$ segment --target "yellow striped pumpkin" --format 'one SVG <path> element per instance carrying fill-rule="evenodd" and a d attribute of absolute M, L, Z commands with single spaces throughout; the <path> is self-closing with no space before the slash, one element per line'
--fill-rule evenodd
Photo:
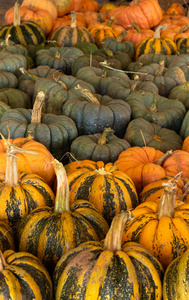
<path fill-rule="evenodd" d="M 33 174 L 27 174 L 23 172 L 18 173 L 17 164 L 17 159 L 16 154 L 24 152 L 25 153 L 31 154 L 34 152 L 23 150 L 8 142 L 6 153 L 7 154 L 5 175 L 4 173 L 0 173 L 0 219 L 8 222 L 11 227 L 16 225 L 24 216 L 30 212 L 35 208 L 39 206 L 47 205 L 52 206 L 54 203 L 54 199 L 55 197 L 53 192 L 46 182 L 42 178 L 37 175 Z"/>
<path fill-rule="evenodd" d="M 21 221 L 17 231 L 19 243 L 19 251 L 27 251 L 37 256 L 42 262 L 50 273 L 52 274 L 55 266 L 60 257 L 69 250 L 74 248 L 84 242 L 94 240 L 100 240 L 104 238 L 109 228 L 107 223 L 102 216 L 92 204 L 87 201 L 79 200 L 69 205 L 69 195 L 67 178 L 65 170 L 61 163 L 55 160 L 55 168 L 57 176 L 57 189 L 55 202 L 55 206 L 52 208 L 46 206 L 37 208 L 29 214 Z"/>
<path fill-rule="evenodd" d="M 14 233 L 12 228 L 11 228 L 7 222 L 0 220 L 0 249 L 3 253 L 6 250 L 10 249 L 14 250 L 15 248 Z"/>
<path fill-rule="evenodd" d="M 56 300 L 77 300 L 117 299 L 124 300 L 133 299 L 131 300 L 147 299 L 151 300 L 153 299 L 160 300 L 162 296 L 162 287 L 161 283 L 163 276 L 163 268 L 156 258 L 148 252 L 145 248 L 138 244 L 130 242 L 121 245 L 121 235 L 126 220 L 130 217 L 129 213 L 125 212 L 114 217 L 113 221 L 104 241 L 98 242 L 91 241 L 84 243 L 61 257 L 55 268 L 53 280 Z"/>
<path fill-rule="evenodd" d="M 51 40 L 56 41 L 58 46 L 61 47 L 61 46 L 68 47 L 69 47 L 78 43 L 83 42 L 88 42 L 93 43 L 94 41 L 93 37 L 90 33 L 87 28 L 79 26 L 76 26 L 76 14 L 73 10 L 71 13 L 71 25 L 60 26 L 53 30 L 49 38 Z"/>
<path fill-rule="evenodd" d="M 161 37 L 160 35 L 160 31 L 163 29 L 167 28 L 167 25 L 161 25 L 156 28 L 156 29 L 153 37 L 150 37 L 146 38 L 139 43 L 140 44 L 136 45 L 136 59 L 143 54 L 148 53 L 162 54 L 166 55 L 170 55 L 175 54 L 176 50 L 177 52 L 177 47 L 174 41 L 166 37 Z"/>
<path fill-rule="evenodd" d="M 21 22 L 20 19 L 19 6 L 18 2 L 16 2 L 14 8 L 14 19 L 13 24 L 7 24 L 3 26 L 0 30 L 0 39 L 7 39 L 10 35 L 10 40 L 15 42 L 17 44 L 21 44 L 25 46 L 29 44 L 36 45 L 40 44 L 44 42 L 46 38 L 45 34 L 42 28 L 36 23 L 32 21 L 25 21 Z"/>
<path fill-rule="evenodd" d="M 12 250 L 6 250 L 3 254 L 0 250 L 0 295 L 2 300 L 15 299 L 25 299 L 30 300 L 34 299 L 41 300 L 53 300 L 53 288 L 52 281 L 49 274 L 38 258 L 31 254 L 26 252 L 16 252 Z"/>

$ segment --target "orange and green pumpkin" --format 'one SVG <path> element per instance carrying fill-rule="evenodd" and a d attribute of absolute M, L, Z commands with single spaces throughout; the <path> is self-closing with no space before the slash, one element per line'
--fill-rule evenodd
<path fill-rule="evenodd" d="M 0 252 L 0 283 L 1 299 L 5 300 L 12 299 L 25 299 L 30 300 L 34 299 L 43 300 L 53 300 L 53 286 L 52 281 L 49 274 L 38 258 L 31 254 L 26 252 L 16 252 L 12 250 L 7 250 L 4 252 Z"/>
<path fill-rule="evenodd" d="M 10 250 L 8 249 L 15 250 L 15 237 L 13 229 L 10 226 L 7 222 L 0 220 L 0 251 L 4 252 L 6 250 Z"/>
<path fill-rule="evenodd" d="M 90 203 L 81 198 L 70 205 L 69 202 L 69 189 L 66 172 L 62 164 L 55 159 L 54 162 L 57 178 L 57 186 L 56 191 L 55 206 L 51 208 L 46 206 L 40 207 L 34 210 L 21 221 L 17 231 L 20 251 L 27 251 L 37 256 L 46 267 L 51 275 L 57 262 L 63 254 L 76 247 L 82 243 L 88 241 L 97 241 L 103 239 L 109 228 L 107 223 L 98 210 Z"/>
<path fill-rule="evenodd" d="M 129 242 L 121 245 L 121 237 L 123 228 L 126 221 L 130 219 L 130 215 L 127 211 L 114 217 L 113 221 L 104 241 L 98 242 L 91 241 L 84 243 L 62 256 L 56 265 L 53 278 L 55 296 L 57 300 L 88 299 L 94 300 L 101 299 L 119 299 L 126 300 L 130 299 L 137 300 L 141 299 L 158 300 L 162 299 L 162 290 L 163 268 L 156 258 L 152 255 L 143 247 L 137 243 Z"/>

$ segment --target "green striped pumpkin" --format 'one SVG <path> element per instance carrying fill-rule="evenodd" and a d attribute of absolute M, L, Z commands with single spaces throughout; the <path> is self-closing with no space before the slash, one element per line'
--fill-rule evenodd
<path fill-rule="evenodd" d="M 30 300 L 34 299 L 41 300 L 53 300 L 53 290 L 52 281 L 49 274 L 38 258 L 31 254 L 26 252 L 15 252 L 12 250 L 6 250 L 3 254 L 0 251 L 0 292 L 2 300 L 15 299 L 25 299 Z"/>
<path fill-rule="evenodd" d="M 163 281 L 163 299 L 166 300 L 171 300 L 175 299 L 182 300 L 188 300 L 189 298 L 189 267 L 188 269 L 189 261 L 189 249 L 184 252 L 185 253 L 178 257 L 173 260 L 169 265 L 166 270 Z"/>
<path fill-rule="evenodd" d="M 80 300 L 115 299 L 126 300 L 130 299 L 134 300 L 145 299 L 151 300 L 153 299 L 160 300 L 162 296 L 162 287 L 161 283 L 163 276 L 163 268 L 156 258 L 151 255 L 147 250 L 136 243 L 125 243 L 121 248 L 121 233 L 126 220 L 128 219 L 128 213 L 123 213 L 118 215 L 113 219 L 110 230 L 108 232 L 104 241 L 98 242 L 91 241 L 84 243 L 61 257 L 55 268 L 53 280 L 54 284 L 55 300 Z"/>
<path fill-rule="evenodd" d="M 17 44 L 21 44 L 25 46 L 29 44 L 36 45 L 40 44 L 44 42 L 46 38 L 45 34 L 42 28 L 36 23 L 32 21 L 26 21 L 20 22 L 19 6 L 18 2 L 16 2 L 14 8 L 14 20 L 13 24 L 7 24 L 3 26 L 0 30 L 0 39 L 9 39 Z"/>
<path fill-rule="evenodd" d="M 154 37 L 147 38 L 143 40 L 137 45 L 136 50 L 136 59 L 142 55 L 142 54 L 149 53 L 155 53 L 169 55 L 175 54 L 176 50 L 177 52 L 177 47 L 174 41 L 166 37 L 161 37 L 160 34 L 160 30 L 163 29 L 167 28 L 167 25 L 160 25 L 160 27 L 159 25 L 155 31 L 154 36 Z"/>
<path fill-rule="evenodd" d="M 94 40 L 87 28 L 79 26 L 77 28 L 76 23 L 76 14 L 73 10 L 71 18 L 71 25 L 61 26 L 58 27 L 51 33 L 50 40 L 54 40 L 56 41 L 58 46 L 61 47 L 61 46 L 68 47 L 69 47 L 76 44 L 81 42 L 85 42 L 94 43 Z"/>
<path fill-rule="evenodd" d="M 10 249 L 14 250 L 15 248 L 14 233 L 12 229 L 7 222 L 0 220 L 0 251 L 4 252 L 5 251 L 9 249 Z"/>
<path fill-rule="evenodd" d="M 52 274 L 55 266 L 60 257 L 65 253 L 81 244 L 82 242 L 100 240 L 104 238 L 109 228 L 107 223 L 97 209 L 92 204 L 87 201 L 79 200 L 69 205 L 69 193 L 66 173 L 61 163 L 56 160 L 54 160 L 57 179 L 57 189 L 55 201 L 55 207 L 52 208 L 48 207 L 41 207 L 34 210 L 21 221 L 17 231 L 19 243 L 19 251 L 27 251 L 35 255 L 39 258 L 50 273 Z"/>

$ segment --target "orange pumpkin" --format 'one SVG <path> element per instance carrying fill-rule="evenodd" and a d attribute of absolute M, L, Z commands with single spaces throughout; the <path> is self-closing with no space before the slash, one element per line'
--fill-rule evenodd
<path fill-rule="evenodd" d="M 150 29 L 141 29 L 137 24 L 133 23 L 130 28 L 130 29 L 127 30 L 127 34 L 123 37 L 123 41 L 128 41 L 132 42 L 135 46 L 140 42 L 146 38 L 155 36 L 154 35 L 154 31 Z"/>
<path fill-rule="evenodd" d="M 52 31 L 56 29 L 57 27 L 62 26 L 71 25 L 71 13 L 66 15 L 65 15 L 62 17 L 60 17 L 54 20 L 53 22 L 53 26 Z M 76 21 L 76 27 L 80 26 L 81 27 L 86 27 L 85 18 L 83 13 L 79 12 L 77 12 L 76 15 L 77 16 Z"/>
<path fill-rule="evenodd" d="M 181 26 L 173 24 L 170 24 L 169 27 L 161 32 L 161 37 L 164 37 L 169 38 L 175 41 L 176 39 L 181 38 L 189 38 L 189 24 L 188 24 L 185 26 Z"/>
<path fill-rule="evenodd" d="M 68 12 L 69 14 L 72 10 L 77 11 L 78 11 L 81 5 L 81 0 L 51 0 L 55 5 L 57 9 L 57 13 L 58 17 L 61 17 L 67 14 Z"/>
<path fill-rule="evenodd" d="M 81 0 L 81 4 L 79 8 L 79 11 L 83 12 L 88 11 L 98 12 L 99 10 L 99 5 L 97 1 L 93 0 Z"/>
<path fill-rule="evenodd" d="M 109 17 L 114 16 L 116 21 L 121 25 L 125 27 L 126 26 L 135 23 L 140 26 L 140 28 L 144 29 L 148 29 L 158 25 L 162 18 L 163 14 L 162 10 L 157 0 L 132 0 L 134 1 L 130 2 L 129 6 L 126 6 L 122 5 L 114 9 L 110 10 L 107 12 Z"/>
<path fill-rule="evenodd" d="M 165 12 L 166 15 L 180 15 L 184 16 L 185 14 L 185 10 L 183 6 L 182 7 L 181 3 L 175 2 L 174 3 L 173 2 Z"/>
<path fill-rule="evenodd" d="M 183 27 L 187 25 L 188 23 L 188 17 L 180 15 L 164 15 L 159 23 L 156 27 L 160 25 L 164 25 L 164 24 L 168 25 L 172 24 L 177 25 Z"/>
<path fill-rule="evenodd" d="M 57 9 L 54 3 L 50 0 L 23 0 L 21 7 L 22 6 L 30 6 L 31 4 L 35 6 L 37 8 L 44 9 L 48 11 L 51 15 L 53 19 L 53 20 L 57 18 Z"/>
<path fill-rule="evenodd" d="M 47 36 L 50 32 L 51 32 L 53 23 L 53 19 L 52 16 L 47 10 L 38 8 L 31 4 L 30 6 L 20 6 L 19 8 L 21 21 L 32 21 L 36 23 L 41 26 Z M 8 24 L 13 23 L 14 19 L 14 7 L 12 7 L 6 12 L 5 17 L 5 23 Z"/>
<path fill-rule="evenodd" d="M 185 138 L 182 146 L 182 150 L 188 152 L 189 152 L 189 136 Z"/>
<path fill-rule="evenodd" d="M 86 26 L 88 27 L 91 25 L 89 24 L 94 24 L 94 22 L 97 22 L 104 23 L 107 18 L 106 14 L 104 13 L 99 13 L 91 11 L 85 11 L 84 13 Z"/>
<path fill-rule="evenodd" d="M 5 173 L 6 165 L 6 150 L 9 143 L 13 144 L 20 148 L 24 150 L 31 151 L 38 153 L 37 157 L 33 155 L 29 155 L 26 153 L 17 153 L 17 160 L 18 172 L 24 171 L 28 174 L 36 174 L 43 178 L 51 187 L 54 182 L 55 176 L 54 168 L 53 163 L 53 157 L 44 145 L 31 139 L 31 135 L 27 138 L 22 138 L 10 139 L 6 140 L 4 138 L 0 140 L 0 173 Z"/>

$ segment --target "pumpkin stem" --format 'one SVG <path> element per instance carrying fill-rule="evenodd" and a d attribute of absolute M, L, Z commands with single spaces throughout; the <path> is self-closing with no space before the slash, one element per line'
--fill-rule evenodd
<path fill-rule="evenodd" d="M 148 75 L 148 73 L 133 71 L 127 71 L 118 69 L 111 67 L 108 65 L 106 60 L 103 62 L 98 63 L 102 66 L 111 70 L 117 71 L 122 73 L 126 73 L 137 74 Z"/>
<path fill-rule="evenodd" d="M 187 24 L 187 25 L 180 29 L 179 33 L 183 33 L 184 32 L 189 28 L 189 24 Z"/>
<path fill-rule="evenodd" d="M 142 33 L 142 31 L 140 27 L 135 23 L 132 23 L 131 25 L 138 33 Z"/>
<path fill-rule="evenodd" d="M 107 250 L 114 252 L 119 251 L 121 250 L 122 242 L 122 238 L 123 232 L 125 225 L 126 222 L 129 221 L 133 220 L 133 217 L 130 211 L 126 211 L 115 216 L 112 221 L 110 228 L 105 238 L 104 243 L 104 249 Z"/>
<path fill-rule="evenodd" d="M 154 163 L 154 164 L 162 166 L 167 159 L 171 156 L 172 156 L 173 153 L 172 150 L 170 150 L 168 151 L 157 159 Z"/>
<path fill-rule="evenodd" d="M 160 60 L 159 65 L 154 74 L 155 76 L 159 76 L 163 75 L 164 69 L 165 69 L 164 62 L 165 61 L 161 61 Z"/>
<path fill-rule="evenodd" d="M 19 26 L 20 24 L 20 17 L 19 4 L 17 0 L 14 6 L 14 15 L 13 26 Z"/>
<path fill-rule="evenodd" d="M 38 153 L 31 151 L 24 150 L 9 142 L 7 143 L 6 154 L 7 159 L 6 163 L 5 180 L 5 185 L 7 185 L 13 187 L 17 186 L 19 183 L 18 173 L 17 162 L 17 153 L 24 153 L 34 155 L 38 155 Z"/>
<path fill-rule="evenodd" d="M 69 200 L 69 185 L 67 175 L 64 167 L 62 163 L 55 159 L 54 158 L 55 174 L 56 172 L 57 182 L 57 186 L 54 211 L 56 213 L 61 213 L 68 212 L 70 211 Z"/>
<path fill-rule="evenodd" d="M 59 78 L 60 76 L 56 77 L 58 78 L 55 77 L 56 71 L 52 76 L 54 80 L 58 83 L 67 91 L 68 89 L 66 85 L 63 81 L 59 80 Z"/>
<path fill-rule="evenodd" d="M 121 33 L 118 37 L 116 41 L 119 43 L 120 42 L 122 42 L 124 36 L 127 35 L 128 32 L 126 30 L 122 30 L 124 31 L 121 31 Z"/>
<path fill-rule="evenodd" d="M 167 24 L 162 24 L 164 25 L 159 25 L 156 29 L 154 35 L 154 39 L 160 39 L 161 38 L 160 31 L 163 30 L 164 30 L 169 27 L 168 26 Z"/>
<path fill-rule="evenodd" d="M 115 21 L 115 17 L 113 16 L 111 16 L 107 24 L 107 26 L 109 26 L 110 27 L 113 23 Z"/>
<path fill-rule="evenodd" d="M 44 92 L 38 92 L 38 93 L 35 100 L 32 111 L 31 122 L 31 124 L 40 124 L 41 122 L 41 115 L 42 107 L 44 102 L 45 96 Z"/>
<path fill-rule="evenodd" d="M 100 103 L 96 97 L 87 89 L 84 89 L 84 88 L 79 85 L 81 84 L 77 84 L 75 87 L 75 89 L 79 90 L 84 97 L 87 98 L 88 101 L 94 103 L 100 104 Z"/>
<path fill-rule="evenodd" d="M 111 136 L 112 138 L 112 136 L 114 133 L 113 129 L 109 128 L 105 128 L 103 132 L 98 140 L 97 144 L 100 145 L 105 145 L 108 141 Z"/>
<path fill-rule="evenodd" d="M 0 251 L 0 272 L 3 272 L 3 269 L 9 264 L 7 264 L 4 256 L 1 250 Z"/>
<path fill-rule="evenodd" d="M 20 70 L 20 72 L 25 75 L 26 75 L 31 79 L 36 82 L 37 81 L 40 79 L 42 79 L 36 75 L 30 73 L 22 67 L 18 69 Z"/>
<path fill-rule="evenodd" d="M 76 26 L 77 16 L 75 11 L 71 11 L 71 26 L 70 24 L 71 28 L 76 28 Z"/>
<path fill-rule="evenodd" d="M 171 178 L 168 182 L 161 184 L 165 187 L 164 188 L 163 192 L 160 198 L 158 209 L 158 219 L 159 219 L 164 216 L 172 218 L 174 215 L 175 207 L 176 195 L 177 181 L 180 179 L 182 172 L 179 172 L 172 180 Z"/>
<path fill-rule="evenodd" d="M 139 78 L 138 74 L 137 76 L 136 74 L 134 77 L 134 83 L 131 87 L 131 91 L 132 91 L 136 90 L 138 84 Z"/>
<path fill-rule="evenodd" d="M 109 57 L 113 57 L 114 55 L 112 51 L 106 46 L 105 42 L 102 41 L 101 44 L 103 47 L 104 52 L 105 50 L 105 54 Z"/>

